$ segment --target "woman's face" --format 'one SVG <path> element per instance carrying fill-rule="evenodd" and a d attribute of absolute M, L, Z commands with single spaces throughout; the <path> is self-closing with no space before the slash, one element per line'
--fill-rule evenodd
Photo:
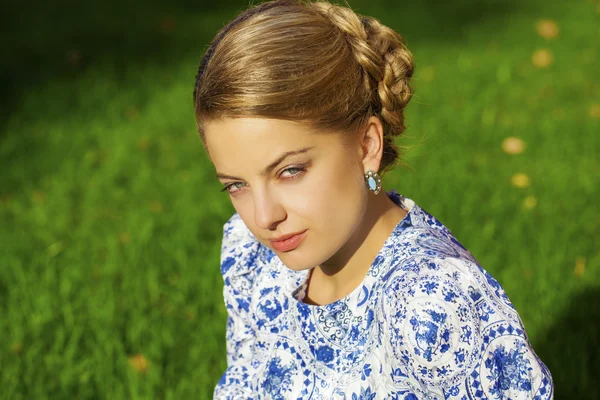
<path fill-rule="evenodd" d="M 311 131 L 306 125 L 289 121 L 258 118 L 226 118 L 204 124 L 204 131 L 207 150 L 216 169 L 218 178 L 228 192 L 234 207 L 248 228 L 259 241 L 274 251 L 288 268 L 295 270 L 308 269 L 321 264 L 332 258 L 349 239 L 365 215 L 368 198 L 363 178 L 364 170 L 359 142 L 346 135 Z M 292 234 L 298 234 L 290 239 L 277 242 L 271 241 Z"/>

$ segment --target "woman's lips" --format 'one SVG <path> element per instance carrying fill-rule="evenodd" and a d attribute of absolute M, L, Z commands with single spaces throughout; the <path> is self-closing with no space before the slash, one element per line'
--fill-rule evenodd
<path fill-rule="evenodd" d="M 271 240 L 270 242 L 273 248 L 278 251 L 283 252 L 287 252 L 293 250 L 298 247 L 306 236 L 307 230 L 304 231 L 289 237 L 283 240 Z"/>

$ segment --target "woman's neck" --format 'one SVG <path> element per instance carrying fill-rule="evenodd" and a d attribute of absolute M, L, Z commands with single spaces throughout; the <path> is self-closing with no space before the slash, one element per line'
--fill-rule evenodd
<path fill-rule="evenodd" d="M 354 290 L 364 279 L 375 258 L 398 223 L 406 216 L 407 212 L 392 201 L 383 191 L 380 195 L 370 197 L 367 213 L 361 225 L 337 254 L 326 262 L 314 268 L 311 272 L 306 293 L 305 302 L 312 304 L 328 304 L 346 296 Z"/>

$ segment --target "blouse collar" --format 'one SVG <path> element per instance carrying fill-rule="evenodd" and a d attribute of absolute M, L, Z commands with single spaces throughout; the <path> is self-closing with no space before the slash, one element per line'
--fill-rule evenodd
<path fill-rule="evenodd" d="M 315 310 L 319 309 L 330 313 L 336 310 L 340 311 L 349 307 L 353 309 L 363 304 L 366 294 L 370 292 L 372 286 L 379 276 L 387 271 L 394 257 L 395 249 L 398 238 L 405 230 L 413 225 L 415 214 L 419 213 L 420 209 L 412 200 L 403 196 L 394 190 L 392 190 L 386 193 L 391 200 L 396 204 L 406 210 L 407 214 L 395 227 L 376 256 L 367 273 L 364 280 L 350 293 L 346 296 L 340 299 L 328 304 L 317 306 L 307 304 L 301 301 L 304 297 L 307 286 L 310 270 L 296 271 L 287 268 L 279 258 L 275 257 L 277 261 L 277 268 L 282 268 L 288 271 L 292 278 L 288 280 L 289 285 L 285 289 L 300 308 L 306 308 L 305 313 L 311 309 Z"/>

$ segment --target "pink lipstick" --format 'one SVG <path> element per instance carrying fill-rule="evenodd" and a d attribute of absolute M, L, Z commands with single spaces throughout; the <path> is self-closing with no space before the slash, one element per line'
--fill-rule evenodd
<path fill-rule="evenodd" d="M 306 235 L 307 230 L 300 232 L 282 236 L 269 241 L 274 249 L 281 252 L 287 252 L 296 249 L 301 243 Z"/>

